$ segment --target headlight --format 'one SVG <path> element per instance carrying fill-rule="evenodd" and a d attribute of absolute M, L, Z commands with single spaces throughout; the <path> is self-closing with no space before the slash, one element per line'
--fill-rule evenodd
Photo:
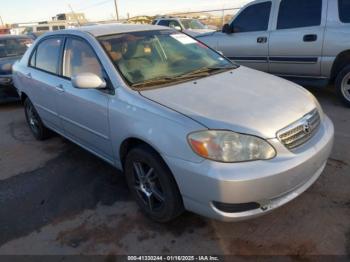
<path fill-rule="evenodd" d="M 229 131 L 221 131 L 202 131 L 193 133 L 188 136 L 188 141 L 192 149 L 201 157 L 215 161 L 229 163 L 250 161 L 259 160 L 268 160 L 273 158 L 277 155 L 275 149 L 266 141 L 260 138 L 253 136 L 240 134 Z"/>

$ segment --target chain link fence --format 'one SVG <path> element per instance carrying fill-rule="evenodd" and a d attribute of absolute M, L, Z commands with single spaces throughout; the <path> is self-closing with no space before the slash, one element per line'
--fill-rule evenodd
<path fill-rule="evenodd" d="M 237 13 L 240 9 L 240 7 L 236 8 L 230 8 L 220 9 L 210 10 L 196 11 L 186 12 L 172 13 L 171 16 L 182 17 L 198 19 L 199 20 L 210 27 L 217 28 L 222 28 L 223 25 L 231 20 L 233 16 L 237 14 Z"/>

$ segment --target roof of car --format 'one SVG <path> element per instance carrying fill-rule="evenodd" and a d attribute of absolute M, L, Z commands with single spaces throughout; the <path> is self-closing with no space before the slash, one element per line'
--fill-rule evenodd
<path fill-rule="evenodd" d="M 102 25 L 84 26 L 77 28 L 76 28 L 72 31 L 76 30 L 90 33 L 91 34 L 96 37 L 107 35 L 110 35 L 124 33 L 142 31 L 149 31 L 156 30 L 165 29 L 165 27 L 152 25 L 145 25 L 125 24 L 104 24 Z"/>
<path fill-rule="evenodd" d="M 160 16 L 162 17 L 157 17 L 153 20 L 169 20 L 171 19 L 176 20 L 174 19 L 183 20 L 195 20 L 192 18 L 187 17 L 183 17 L 167 16 Z"/>

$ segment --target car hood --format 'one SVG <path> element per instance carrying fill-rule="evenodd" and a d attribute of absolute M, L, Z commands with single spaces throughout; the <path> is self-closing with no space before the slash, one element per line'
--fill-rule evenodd
<path fill-rule="evenodd" d="M 196 37 L 203 34 L 209 34 L 214 32 L 217 30 L 209 29 L 186 29 L 188 30 L 184 30 L 184 32 L 194 37 Z"/>
<path fill-rule="evenodd" d="M 216 33 L 220 33 L 221 31 L 216 30 L 212 30 L 212 31 L 205 32 L 201 32 L 201 34 L 199 34 L 195 37 L 198 38 L 200 41 L 201 39 L 199 38 L 203 37 L 212 36 L 216 34 Z"/>
<path fill-rule="evenodd" d="M 0 59 L 0 74 L 10 74 L 12 73 L 12 69 L 7 67 L 9 66 L 7 65 L 11 65 L 12 66 L 17 60 L 21 59 L 21 56 L 15 56 L 17 57 L 1 58 Z"/>
<path fill-rule="evenodd" d="M 315 98 L 306 90 L 295 84 L 280 78 L 261 72 L 243 67 L 227 72 L 200 79 L 195 81 L 140 92 L 142 96 L 163 105 L 187 116 L 200 123 L 210 129 L 221 129 L 254 135 L 267 139 L 275 138 L 278 131 L 298 120 L 317 107 Z"/>

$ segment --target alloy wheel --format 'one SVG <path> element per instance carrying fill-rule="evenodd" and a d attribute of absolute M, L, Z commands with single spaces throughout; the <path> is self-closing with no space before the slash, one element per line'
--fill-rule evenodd
<path fill-rule="evenodd" d="M 346 100 L 350 101 L 350 73 L 348 73 L 343 79 L 341 85 L 341 90 L 343 95 Z"/>
<path fill-rule="evenodd" d="M 39 131 L 39 120 L 34 108 L 32 104 L 28 104 L 26 108 L 28 121 L 29 125 L 31 129 L 34 133 L 38 133 Z"/>
<path fill-rule="evenodd" d="M 161 186 L 159 178 L 154 168 L 151 167 L 144 163 L 138 162 L 133 162 L 133 173 L 135 181 L 134 189 L 135 189 L 139 198 L 148 209 L 152 212 L 162 209 L 165 201 L 164 192 Z"/>

